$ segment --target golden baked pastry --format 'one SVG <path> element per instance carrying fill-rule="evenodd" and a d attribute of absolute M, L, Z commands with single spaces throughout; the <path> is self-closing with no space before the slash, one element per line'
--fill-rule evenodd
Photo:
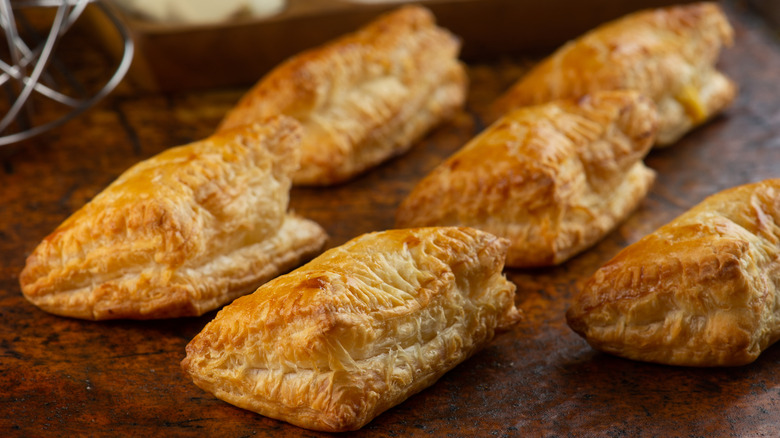
<path fill-rule="evenodd" d="M 22 290 L 27 299 L 44 310 L 59 315 L 95 320 L 121 318 L 145 319 L 200 315 L 254 290 L 258 285 L 299 264 L 319 251 L 325 243 L 326 233 L 315 223 L 286 213 L 291 182 L 290 175 L 295 168 L 300 127 L 293 119 L 278 117 L 220 134 L 199 142 L 167 150 L 130 168 L 108 187 L 65 221 L 32 252 L 20 277 Z"/>
<path fill-rule="evenodd" d="M 236 406 L 310 429 L 335 432 L 359 429 L 382 412 L 434 383 L 437 379 L 492 340 L 495 330 L 507 327 L 520 317 L 514 303 L 515 286 L 502 275 L 506 241 L 484 232 L 467 228 L 429 228 L 384 231 L 363 235 L 325 253 L 299 269 L 268 282 L 251 295 L 241 297 L 225 308 L 188 344 L 182 366 L 199 387 Z"/>
<path fill-rule="evenodd" d="M 730 189 L 711 196 L 671 222 L 626 248 L 594 274 L 575 298 L 567 313 L 568 324 L 596 349 L 631 359 L 665 364 L 693 366 L 730 366 L 747 364 L 755 360 L 763 350 L 780 338 L 780 178 Z"/>
<path fill-rule="evenodd" d="M 560 101 L 514 110 L 492 125 L 427 175 L 400 205 L 396 217 L 396 227 L 461 225 L 479 228 L 511 240 L 506 265 L 516 267 L 548 266 L 561 263 L 597 242 L 635 209 L 651 187 L 655 174 L 643 164 L 642 159 L 652 146 L 658 118 L 652 101 L 632 91 L 598 92 L 575 101 Z"/>
<path fill-rule="evenodd" d="M 305 127 L 301 147 L 301 166 L 293 178 L 294 185 L 329 185 L 345 181 L 393 156 L 404 153 L 431 128 L 453 115 L 464 103 L 467 84 L 465 69 L 457 59 L 460 48 L 460 41 L 445 30 L 436 26 L 433 15 L 424 7 L 408 6 L 381 17 L 356 32 L 319 47 L 300 54 L 283 63 L 259 81 L 224 118 L 219 129 L 227 129 L 277 114 L 284 114 L 295 118 Z"/>
<path fill-rule="evenodd" d="M 721 9 L 716 3 L 696 3 L 638 12 L 601 26 L 579 38 L 566 44 L 538 65 L 494 103 L 493 120 L 514 108 L 541 103 L 560 98 L 575 98 L 597 90 L 634 89 L 652 98 L 659 110 L 659 129 L 656 146 L 671 145 L 691 129 L 720 112 L 731 103 L 737 93 L 735 84 L 715 68 L 715 64 L 723 46 L 732 45 L 733 31 Z"/>

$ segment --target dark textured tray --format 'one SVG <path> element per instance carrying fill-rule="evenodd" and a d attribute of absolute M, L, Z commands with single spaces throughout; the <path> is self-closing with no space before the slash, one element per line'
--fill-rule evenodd
<path fill-rule="evenodd" d="M 771 347 L 753 364 L 739 368 L 695 369 L 663 366 L 634 362 L 595 352 L 566 326 L 563 314 L 578 283 L 625 246 L 662 225 L 712 193 L 739 184 L 780 176 L 780 47 L 758 19 L 740 8 L 727 9 L 736 29 L 736 46 L 724 53 L 721 67 L 741 84 L 740 96 L 726 114 L 703 126 L 669 149 L 652 152 L 646 162 L 659 173 L 654 189 L 634 214 L 597 246 L 558 268 L 508 271 L 508 275 L 518 286 L 517 303 L 525 315 L 519 324 L 429 388 L 383 414 L 354 435 L 383 436 L 775 436 L 780 428 L 780 346 Z M 128 88 L 64 126 L 18 148 L 0 150 L 0 392 L 0 430 L 4 436 L 136 436 L 321 436 L 223 403 L 193 385 L 178 368 L 188 341 L 215 315 L 164 321 L 87 322 L 48 315 L 23 300 L 16 278 L 28 253 L 57 225 L 131 165 L 168 147 L 207 136 L 241 93 L 212 91 L 168 96 L 134 93 Z M 405 155 L 350 183 L 330 189 L 295 189 L 292 204 L 296 211 L 321 223 L 331 234 L 331 247 L 361 233 L 392 227 L 394 209 L 418 179 L 481 128 L 480 115 L 491 100 L 521 74 L 520 63 L 472 65 L 468 108 Z"/>

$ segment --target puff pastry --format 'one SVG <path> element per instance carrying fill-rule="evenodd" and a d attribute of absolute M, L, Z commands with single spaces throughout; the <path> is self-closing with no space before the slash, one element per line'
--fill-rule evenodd
<path fill-rule="evenodd" d="M 656 147 L 671 145 L 691 129 L 720 112 L 731 103 L 737 93 L 735 84 L 715 68 L 715 64 L 723 46 L 732 45 L 733 31 L 719 6 L 713 2 L 692 4 L 638 12 L 601 26 L 579 38 L 566 44 L 538 65 L 495 102 L 492 116 L 494 120 L 514 108 L 541 103 L 560 98 L 575 98 L 596 90 L 634 89 L 652 98 L 658 107 L 660 121 Z"/>
<path fill-rule="evenodd" d="M 751 363 L 765 349 L 780 338 L 780 178 L 728 189 L 712 196 L 666 225 L 626 248 L 594 274 L 575 298 L 567 313 L 568 324 L 596 349 L 631 359 L 675 365 L 700 366 L 730 366 Z"/>
<path fill-rule="evenodd" d="M 434 383 L 437 379 L 489 342 L 497 329 L 506 328 L 520 317 L 514 303 L 515 286 L 501 274 L 507 242 L 490 234 L 467 228 L 428 228 L 385 231 L 363 235 L 326 252 L 309 263 L 260 287 L 255 293 L 240 298 L 225 308 L 188 344 L 182 366 L 198 386 L 231 404 L 306 428 L 331 432 L 357 430 L 385 410 Z"/>
<path fill-rule="evenodd" d="M 433 15 L 424 7 L 408 6 L 381 17 L 354 33 L 298 55 L 279 66 L 259 81 L 224 118 L 219 129 L 227 129 L 276 114 L 284 114 L 296 118 L 305 127 L 301 147 L 301 166 L 292 180 L 297 185 L 329 185 L 345 181 L 393 156 L 404 153 L 431 128 L 453 115 L 464 103 L 467 84 L 465 69 L 457 59 L 460 48 L 460 41 L 445 30 L 436 26 Z"/>
<path fill-rule="evenodd" d="M 252 291 L 261 283 L 296 266 L 319 251 L 325 243 L 326 233 L 315 223 L 286 213 L 291 182 L 290 176 L 295 167 L 300 127 L 292 118 L 276 117 L 259 124 L 249 125 L 188 145 L 170 149 L 130 168 L 108 187 L 65 221 L 32 252 L 20 277 L 22 291 L 29 301 L 46 311 L 60 315 L 95 320 L 121 318 L 145 319 L 199 315 Z"/>
<path fill-rule="evenodd" d="M 657 124 L 657 116 L 652 101 L 632 91 L 598 92 L 576 101 L 560 101 L 514 110 L 491 126 L 426 176 L 400 205 L 396 215 L 396 227 L 461 225 L 479 228 L 511 240 L 506 265 L 516 267 L 548 266 L 561 263 L 599 240 L 632 212 L 647 193 L 656 175 L 642 163 L 642 159 L 652 146 Z"/>

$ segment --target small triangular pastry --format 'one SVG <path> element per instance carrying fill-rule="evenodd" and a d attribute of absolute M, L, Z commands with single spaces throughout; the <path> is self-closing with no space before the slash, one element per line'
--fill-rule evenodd
<path fill-rule="evenodd" d="M 658 230 L 627 247 L 594 274 L 575 298 L 567 313 L 568 324 L 596 349 L 630 359 L 674 365 L 699 366 L 726 366 L 743 365 L 754 361 L 763 351 L 780 338 L 780 179 L 769 179 L 762 182 L 740 186 L 713 195 Z"/>
<path fill-rule="evenodd" d="M 656 146 L 660 147 L 672 144 L 693 128 L 720 112 L 732 102 L 738 92 L 735 84 L 715 68 L 716 62 L 723 46 L 731 46 L 733 38 L 733 31 L 725 15 L 716 3 L 705 2 L 637 12 L 603 25 L 566 44 L 536 66 L 496 101 L 492 109 L 492 118 L 496 119 L 512 109 L 563 98 L 574 98 L 600 90 L 633 89 L 652 98 L 658 108 L 660 120 Z"/>
<path fill-rule="evenodd" d="M 199 315 L 252 291 L 260 284 L 298 265 L 318 252 L 325 243 L 326 235 L 320 226 L 310 221 L 287 213 L 291 174 L 296 167 L 300 127 L 293 119 L 278 117 L 213 136 L 205 140 L 167 150 L 130 168 L 41 242 L 29 257 L 20 278 L 23 293 L 27 299 L 44 310 L 59 315 L 96 320 L 122 318 L 146 319 Z"/>
<path fill-rule="evenodd" d="M 429 228 L 384 231 L 363 235 L 326 252 L 299 269 L 268 282 L 251 295 L 241 297 L 225 308 L 188 344 L 182 366 L 198 386 L 233 405 L 306 428 L 331 432 L 356 430 L 386 410 L 427 387 L 488 343 L 497 329 L 506 328 L 520 317 L 514 304 L 515 286 L 502 275 L 506 240 L 469 228 Z"/>
<path fill-rule="evenodd" d="M 635 92 L 615 91 L 592 94 L 577 101 L 559 101 L 512 111 L 472 140 L 421 180 L 399 207 L 396 217 L 396 227 L 461 225 L 479 228 L 510 240 L 507 266 L 518 267 L 548 266 L 561 263 L 600 240 L 635 209 L 651 187 L 655 174 L 641 162 L 655 139 L 657 116 L 653 103 Z"/>
<path fill-rule="evenodd" d="M 464 66 L 457 59 L 460 48 L 460 41 L 445 30 L 436 26 L 434 16 L 421 6 L 408 6 L 382 16 L 359 30 L 319 47 L 302 53 L 281 64 L 258 82 L 225 117 L 219 129 L 227 129 L 277 114 L 283 114 L 296 118 L 304 127 L 301 149 L 301 166 L 292 179 L 295 185 L 328 185 L 343 182 L 392 157 L 404 153 L 433 127 L 455 114 L 465 101 L 467 79 Z"/>

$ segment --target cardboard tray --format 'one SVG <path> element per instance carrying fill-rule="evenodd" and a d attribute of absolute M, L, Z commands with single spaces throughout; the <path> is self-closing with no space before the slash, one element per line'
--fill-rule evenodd
<path fill-rule="evenodd" d="M 245 18 L 217 24 L 169 24 L 147 21 L 124 12 L 110 2 L 106 4 L 128 28 L 137 47 L 129 77 L 140 89 L 168 91 L 251 85 L 270 69 L 293 54 L 320 44 L 359 27 L 375 17 L 404 3 L 397 0 L 373 4 L 341 0 L 288 0 L 286 8 L 275 16 L 259 19 Z M 467 61 L 492 61 L 503 56 L 526 56 L 547 51 L 601 23 L 639 9 L 687 2 L 683 0 L 591 0 L 586 2 L 574 0 L 429 0 L 420 2 L 433 11 L 439 23 L 463 39 L 462 57 Z M 118 57 L 122 52 L 122 45 L 117 33 L 106 17 L 92 8 L 85 13 L 90 25 L 111 53 Z"/>

